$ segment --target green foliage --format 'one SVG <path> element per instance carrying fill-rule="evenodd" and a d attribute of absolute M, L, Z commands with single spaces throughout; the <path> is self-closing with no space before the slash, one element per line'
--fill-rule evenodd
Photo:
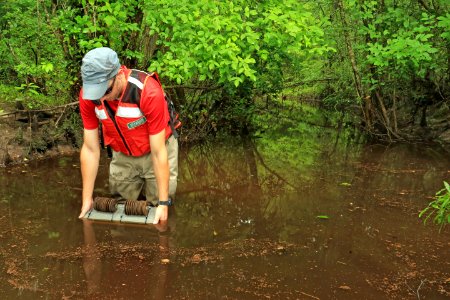
<path fill-rule="evenodd" d="M 38 2 L 29 0 L 17 1 L 2 2 L 0 22 L 1 29 L 0 36 L 0 63 L 3 67 L 0 72 L 0 81 L 5 84 L 17 87 L 17 92 L 13 93 L 15 98 L 21 98 L 27 103 L 29 100 L 32 107 L 59 104 L 65 102 L 69 97 L 66 87 L 69 74 L 66 70 L 67 63 L 64 58 L 63 50 L 59 42 L 55 37 L 55 29 L 51 23 L 51 18 L 46 18 L 48 1 Z M 6 97 L 11 98 L 11 95 Z"/>
<path fill-rule="evenodd" d="M 363 19 L 367 25 L 362 27 L 361 33 L 369 37 L 370 41 L 365 50 L 368 54 L 366 63 L 375 66 L 378 74 L 383 74 L 394 71 L 397 71 L 391 75 L 401 77 L 415 75 L 423 78 L 429 70 L 436 68 L 436 61 L 433 59 L 435 54 L 438 50 L 433 43 L 435 24 L 435 17 L 424 12 L 421 14 L 409 14 L 405 8 L 399 7 L 395 8 L 389 7 L 383 14 L 374 14 L 377 10 L 377 6 L 376 2 L 372 2 L 363 6 Z M 375 83 L 377 79 L 371 78 L 369 83 Z"/>
<path fill-rule="evenodd" d="M 450 222 L 450 185 L 444 181 L 444 188 L 437 192 L 435 196 L 435 200 L 431 201 L 428 206 L 420 212 L 419 217 L 425 217 L 424 222 L 425 224 L 428 219 L 434 215 L 433 222 L 441 225 L 441 228 Z"/>
<path fill-rule="evenodd" d="M 8 107 L 13 107 L 18 103 L 22 104 L 25 108 L 30 109 L 35 109 L 40 107 L 45 106 L 56 104 L 64 98 L 50 98 L 40 92 L 40 87 L 33 83 L 24 84 L 23 82 L 20 86 L 14 86 L 2 84 L 0 82 L 0 102 Z"/>
<path fill-rule="evenodd" d="M 215 86 L 218 91 L 200 99 L 193 98 L 194 103 L 186 103 L 185 107 L 192 111 L 184 111 L 185 116 L 197 111 L 206 111 L 201 115 L 213 124 L 220 124 L 219 128 L 233 132 L 242 128 L 251 132 L 255 113 L 254 103 L 255 95 L 277 94 L 282 90 L 286 69 L 292 69 L 293 61 L 304 61 L 305 57 L 321 55 L 332 48 L 325 42 L 322 24 L 315 17 L 307 4 L 295 0 L 257 2 L 245 0 L 233 1 L 192 1 L 146 1 L 144 7 L 146 25 L 150 28 L 150 33 L 156 41 L 154 54 L 148 70 L 158 71 L 162 77 L 178 85 Z M 194 113 L 192 119 L 199 120 Z"/>
<path fill-rule="evenodd" d="M 441 28 L 443 32 L 439 35 L 450 43 L 450 13 L 448 13 L 444 16 L 440 16 L 437 18 L 438 22 L 437 27 Z"/>
<path fill-rule="evenodd" d="M 268 74 L 282 74 L 282 66 L 297 53 L 309 52 L 322 53 L 331 48 L 323 44 L 323 31 L 317 23 L 309 9 L 298 1 L 272 1 L 256 3 L 252 1 L 185 1 L 181 2 L 173 0 L 165 1 L 160 0 L 146 2 L 146 21 L 151 29 L 151 33 L 158 36 L 157 45 L 160 50 L 156 54 L 156 60 L 152 62 L 150 69 L 158 71 L 179 84 L 189 82 L 189 80 L 205 81 L 237 87 L 241 85 L 256 82 L 258 87 L 262 88 L 268 85 L 275 87 L 274 92 L 279 91 L 280 76 L 268 77 Z"/>
<path fill-rule="evenodd" d="M 331 30 L 326 32 L 335 40 L 336 53 L 327 53 L 328 63 L 324 64 L 323 70 L 336 79 L 324 87 L 322 91 L 325 107 L 338 109 L 350 106 L 363 118 L 361 123 L 369 134 L 377 138 L 398 139 L 410 139 L 411 127 L 418 125 L 422 127 L 428 126 L 427 114 L 431 114 L 426 107 L 437 103 L 448 101 L 450 90 L 447 83 L 449 79 L 450 36 L 449 15 L 450 6 L 448 1 L 422 1 L 412 2 L 403 0 L 369 1 L 339 0 L 332 6 L 320 5 L 325 16 L 329 15 L 332 23 Z"/>
<path fill-rule="evenodd" d="M 124 60 L 141 56 L 130 41 L 139 31 L 139 18 L 142 14 L 138 7 L 140 1 L 131 0 L 125 1 L 90 0 L 86 1 L 62 1 L 58 2 L 50 1 L 13 0 L 2 4 L 0 22 L 2 29 L 0 36 L 0 63 L 5 66 L 0 72 L 0 81 L 5 84 L 16 86 L 19 93 L 14 97 L 25 101 L 26 106 L 34 108 L 48 105 L 61 104 L 73 100 L 79 88 L 79 66 L 82 56 L 90 49 L 101 46 L 109 46 L 115 49 L 123 56 Z"/>
<path fill-rule="evenodd" d="M 51 1 L 14 0 L 1 2 L 0 11 L 0 63 L 4 66 L 0 71 L 0 97 L 7 102 L 21 101 L 28 109 L 74 101 L 81 85 L 79 72 L 81 57 L 94 47 L 107 46 L 116 50 L 122 63 L 130 67 L 159 72 L 165 86 L 176 86 L 166 91 L 174 96 L 183 116 L 184 126 L 208 133 L 222 129 L 228 132 L 254 132 L 262 125 L 257 115 L 261 113 L 256 104 L 260 99 L 274 99 L 281 93 L 295 101 L 309 99 L 320 102 L 321 106 L 338 110 L 349 107 L 362 109 L 362 99 L 376 92 L 386 99 L 387 118 L 395 114 L 394 99 L 398 106 L 405 107 L 425 104 L 434 93 L 445 99 L 450 93 L 447 83 L 449 78 L 450 21 L 449 6 L 446 2 L 437 0 L 427 8 L 419 2 L 412 4 L 408 1 L 366 1 L 342 0 L 331 3 L 320 1 L 273 0 L 263 1 L 237 0 L 220 1 L 208 0 L 197 1 L 153 0 L 113 0 Z M 354 82 L 362 78 L 362 97 L 357 96 Z M 354 57 L 350 57 L 349 48 L 354 50 Z M 371 116 L 382 116 L 378 110 Z M 276 110 L 263 113 L 276 115 Z"/>
<path fill-rule="evenodd" d="M 84 0 L 80 2 L 76 0 L 64 10 L 59 13 L 58 19 L 58 24 L 63 33 L 63 40 L 72 58 L 79 59 L 88 51 L 94 48 L 105 46 L 111 47 L 122 55 L 127 58 L 134 58 L 140 56 L 139 52 L 132 48 L 130 40 L 139 30 L 139 16 L 141 13 L 138 7 L 140 1 L 134 0 L 121 1 L 99 0 Z"/>

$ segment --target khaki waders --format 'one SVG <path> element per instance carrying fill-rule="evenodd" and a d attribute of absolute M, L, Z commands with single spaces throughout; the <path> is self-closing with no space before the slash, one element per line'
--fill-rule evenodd
<path fill-rule="evenodd" d="M 111 193 L 114 197 L 119 199 L 138 200 L 141 194 L 145 196 L 147 200 L 152 202 L 155 206 L 158 200 L 158 190 L 151 157 L 151 153 L 138 157 L 128 156 L 120 152 L 113 151 L 113 156 L 110 164 L 109 177 L 109 185 Z M 174 199 L 177 186 L 178 168 L 178 141 L 172 135 L 166 142 L 169 167 L 169 197 Z"/>

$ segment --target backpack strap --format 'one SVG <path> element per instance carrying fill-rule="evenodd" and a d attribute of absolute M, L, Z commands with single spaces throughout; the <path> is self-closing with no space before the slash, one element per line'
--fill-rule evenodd
<path fill-rule="evenodd" d="M 178 139 L 179 135 L 176 129 L 180 122 L 179 122 L 174 103 L 173 102 L 167 94 L 163 91 L 165 100 L 166 100 L 167 105 L 170 119 L 169 120 L 169 125 L 171 129 L 173 135 L 175 139 Z M 156 72 L 151 72 L 153 73 L 148 74 L 157 81 L 161 87 L 162 89 L 162 85 Z"/>
<path fill-rule="evenodd" d="M 105 149 L 104 138 L 103 133 L 102 122 L 99 122 L 98 130 L 99 134 L 100 145 L 102 149 Z M 106 146 L 107 153 L 109 158 L 113 157 L 112 156 L 112 151 L 110 147 L 111 146 Z M 101 101 L 99 100 L 91 100 L 96 106 L 101 105 Z"/>

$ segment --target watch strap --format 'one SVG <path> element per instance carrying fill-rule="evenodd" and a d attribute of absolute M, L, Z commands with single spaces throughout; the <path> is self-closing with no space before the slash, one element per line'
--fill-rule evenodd
<path fill-rule="evenodd" d="M 167 201 L 163 201 L 159 200 L 158 202 L 158 206 L 159 205 L 171 206 L 172 204 L 172 199 L 169 198 Z"/>

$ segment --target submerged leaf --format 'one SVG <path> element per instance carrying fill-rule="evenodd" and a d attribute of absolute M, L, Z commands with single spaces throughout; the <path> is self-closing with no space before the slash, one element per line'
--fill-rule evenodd
<path fill-rule="evenodd" d="M 319 215 L 317 216 L 316 217 L 316 218 L 323 219 L 329 219 L 329 216 L 325 215 Z"/>

